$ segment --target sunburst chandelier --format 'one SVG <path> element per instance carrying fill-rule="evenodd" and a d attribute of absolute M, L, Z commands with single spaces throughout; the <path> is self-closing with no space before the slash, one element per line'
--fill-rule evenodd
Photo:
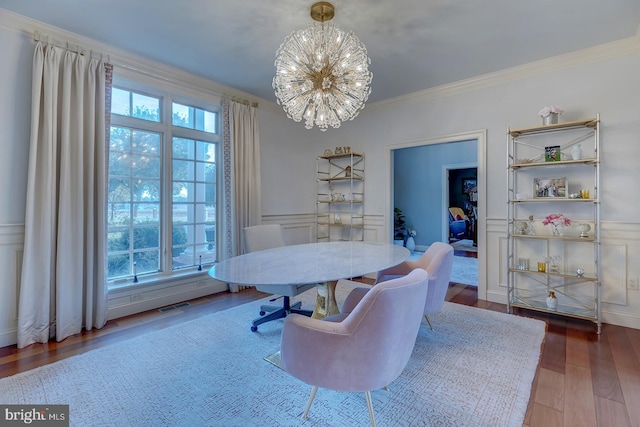
<path fill-rule="evenodd" d="M 325 132 L 329 126 L 339 128 L 342 122 L 355 118 L 363 108 L 371 91 L 372 74 L 369 70 L 370 61 L 364 44 L 351 32 L 346 33 L 329 22 L 334 16 L 334 6 L 327 2 L 318 2 L 311 6 L 311 17 L 315 20 L 309 28 L 295 31 L 288 35 L 276 53 L 275 65 L 276 73 L 272 84 L 279 104 L 282 105 L 288 117 L 299 123 L 304 117 L 306 129 L 311 129 L 315 125 Z"/>

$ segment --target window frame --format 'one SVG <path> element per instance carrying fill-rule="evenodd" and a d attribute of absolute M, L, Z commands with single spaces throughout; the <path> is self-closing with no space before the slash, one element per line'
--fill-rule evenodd
<path fill-rule="evenodd" d="M 129 276 L 107 279 L 108 290 L 124 290 L 147 286 L 154 286 L 191 276 L 201 275 L 220 259 L 222 238 L 221 225 L 223 218 L 223 162 L 222 107 L 219 98 L 215 97 L 212 101 L 206 100 L 207 94 L 201 94 L 197 97 L 192 94 L 187 95 L 178 91 L 174 88 L 168 88 L 141 83 L 122 77 L 114 76 L 112 87 L 160 99 L 159 116 L 158 122 L 110 113 L 110 127 L 114 126 L 159 133 L 161 150 L 160 163 L 160 224 L 159 253 L 160 261 L 159 271 L 151 273 L 138 274 L 138 281 L 134 283 L 133 276 Z M 191 139 L 215 144 L 216 193 L 215 228 L 216 261 L 201 264 L 201 270 L 197 265 L 177 269 L 173 268 L 172 251 L 173 211 L 172 188 L 173 183 L 172 162 L 172 146 L 174 137 Z M 172 119 L 173 103 L 189 106 L 216 113 L 215 134 L 174 125 Z M 108 209 L 107 202 L 104 210 Z M 107 226 L 104 234 L 108 233 Z"/>

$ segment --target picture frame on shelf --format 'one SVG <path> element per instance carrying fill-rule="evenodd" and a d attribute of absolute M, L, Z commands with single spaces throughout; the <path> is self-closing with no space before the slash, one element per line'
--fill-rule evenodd
<path fill-rule="evenodd" d="M 561 147 L 559 146 L 548 146 L 546 147 L 545 148 L 545 162 L 550 162 L 561 161 Z"/>
<path fill-rule="evenodd" d="M 567 192 L 568 186 L 567 177 L 558 177 L 554 178 L 534 178 L 534 186 L 533 190 L 534 198 L 567 198 L 568 196 Z"/>
<path fill-rule="evenodd" d="M 463 178 L 462 181 L 462 193 L 465 194 L 469 194 L 476 186 L 477 188 L 477 179 L 473 178 Z"/>

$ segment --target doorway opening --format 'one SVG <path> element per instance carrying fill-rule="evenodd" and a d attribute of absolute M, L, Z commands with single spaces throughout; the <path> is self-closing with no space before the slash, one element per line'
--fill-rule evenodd
<path fill-rule="evenodd" d="M 468 201 L 473 200 L 473 209 L 463 202 L 461 208 L 473 210 L 475 230 L 470 227 L 471 242 L 475 241 L 472 257 L 476 263 L 476 275 L 478 298 L 486 300 L 485 235 L 486 207 L 484 199 L 486 188 L 486 131 L 482 130 L 443 137 L 388 145 L 390 184 L 388 198 L 389 211 L 386 223 L 389 239 L 393 240 L 393 211 L 396 207 L 403 212 L 408 226 L 415 231 L 415 251 L 425 251 L 435 241 L 449 242 L 449 215 L 450 199 L 456 199 L 449 195 L 449 172 L 461 169 L 473 169 L 476 175 L 460 176 L 470 194 L 466 195 Z M 456 251 L 457 258 L 467 255 Z M 463 182 L 459 181 L 461 193 Z M 475 185 L 471 186 L 475 178 Z"/>
<path fill-rule="evenodd" d="M 443 165 L 443 173 L 446 185 L 442 189 L 444 198 L 447 202 L 449 223 L 443 231 L 443 236 L 448 236 L 443 241 L 461 246 L 477 247 L 478 192 L 477 177 L 477 162 L 463 164 Z"/>

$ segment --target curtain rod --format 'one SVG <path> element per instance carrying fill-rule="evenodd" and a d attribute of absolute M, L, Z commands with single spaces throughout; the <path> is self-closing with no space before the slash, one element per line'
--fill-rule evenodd
<path fill-rule="evenodd" d="M 248 100 L 233 96 L 224 95 L 224 98 L 231 101 L 243 104 L 243 105 L 250 106 L 254 108 L 258 108 L 258 102 L 252 102 Z"/>
<path fill-rule="evenodd" d="M 44 37 L 38 30 L 33 32 L 33 38 L 35 42 L 43 41 L 51 45 L 61 48 L 66 49 L 84 56 L 86 52 L 85 48 L 79 45 L 75 45 L 68 42 L 61 42 L 49 36 Z M 136 68 L 130 65 L 116 61 L 115 65 L 135 72 L 140 73 L 156 78 L 169 82 L 173 81 L 172 80 L 160 75 Z M 255 102 L 232 95 L 222 93 L 217 95 L 225 99 L 240 103 L 251 107 L 258 108 L 258 102 Z M 89 49 L 89 57 L 91 58 L 93 54 L 93 50 Z M 110 55 L 107 54 L 107 62 L 111 63 Z M 101 60 L 104 56 L 104 54 L 100 53 Z"/>
<path fill-rule="evenodd" d="M 85 56 L 86 52 L 85 48 L 79 45 L 73 45 L 67 41 L 63 43 L 47 35 L 43 40 L 42 34 L 36 30 L 33 34 L 33 40 L 37 42 L 42 41 L 53 46 L 60 48 L 69 50 L 82 56 Z M 92 58 L 94 53 L 92 49 L 89 49 L 89 58 Z M 110 56 L 111 55 L 107 55 L 107 62 L 111 63 Z M 99 53 L 101 59 L 104 59 L 104 54 Z"/>

